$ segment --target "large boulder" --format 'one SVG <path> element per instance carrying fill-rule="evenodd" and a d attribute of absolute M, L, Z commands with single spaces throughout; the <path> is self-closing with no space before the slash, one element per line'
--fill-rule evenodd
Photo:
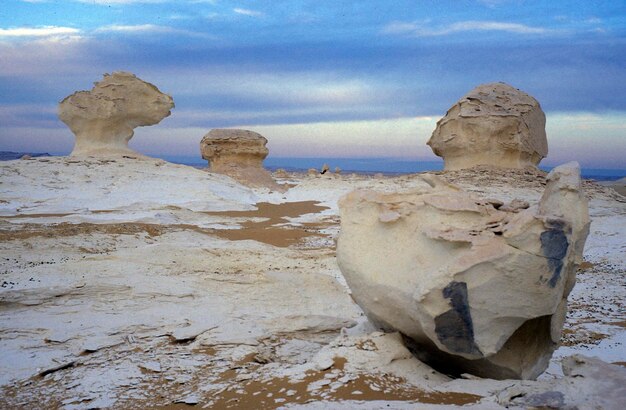
<path fill-rule="evenodd" d="M 71 156 L 101 156 L 135 154 L 128 146 L 128 142 L 133 136 L 135 127 L 153 125 L 170 115 L 170 111 L 174 106 L 172 97 L 159 91 L 157 87 L 138 78 L 132 73 L 118 71 L 111 74 L 105 74 L 103 80 L 95 83 L 91 91 L 79 91 L 67 97 L 60 102 L 58 111 L 59 117 L 71 130 L 75 136 L 75 143 Z"/>
<path fill-rule="evenodd" d="M 427 143 L 436 155 L 444 158 L 445 170 L 453 170 L 467 168 L 477 165 L 491 165 L 509 168 L 523 168 L 529 166 L 536 166 L 548 153 L 548 148 L 545 127 L 545 116 L 537 100 L 529 95 L 504 83 L 492 83 L 477 86 L 452 106 L 438 123 L 430 139 Z"/>
<path fill-rule="evenodd" d="M 341 229 L 337 246 L 337 259 L 355 300 L 375 324 L 388 331 L 400 331 L 413 346 L 419 358 L 449 373 L 471 373 L 484 377 L 533 379 L 543 372 L 560 339 L 566 312 L 567 297 L 574 285 L 577 266 L 582 262 L 582 251 L 589 227 L 587 202 L 582 192 L 578 164 L 570 163 L 554 169 L 547 177 L 547 187 L 538 205 L 527 209 L 502 206 L 502 201 L 481 199 L 431 176 L 427 178 L 431 188 L 413 192 L 388 194 L 369 191 L 355 191 L 340 199 Z"/>
<path fill-rule="evenodd" d="M 239 129 L 212 129 L 201 139 L 200 146 L 202 158 L 209 161 L 209 171 L 228 175 L 244 185 L 254 187 L 265 187 L 275 190 L 282 189 L 273 179 L 271 175 L 263 166 L 263 161 L 270 152 L 266 146 L 268 140 L 256 132 Z"/>

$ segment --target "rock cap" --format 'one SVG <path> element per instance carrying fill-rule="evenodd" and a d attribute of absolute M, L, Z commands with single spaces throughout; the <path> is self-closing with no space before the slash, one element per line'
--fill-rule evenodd
<path fill-rule="evenodd" d="M 524 92 L 502 82 L 479 85 L 464 96 L 451 107 L 443 118 L 438 121 L 437 126 L 427 144 L 431 147 L 434 153 L 444 159 L 445 170 L 453 170 L 471 167 L 477 165 L 493 165 L 501 167 L 514 168 L 534 167 L 549 153 L 545 129 L 545 116 L 537 100 Z"/>

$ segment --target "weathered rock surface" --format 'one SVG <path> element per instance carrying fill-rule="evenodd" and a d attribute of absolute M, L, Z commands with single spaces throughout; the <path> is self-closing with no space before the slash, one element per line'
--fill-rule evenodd
<path fill-rule="evenodd" d="M 414 346 L 419 357 L 436 366 L 443 364 L 452 372 L 466 372 L 485 377 L 534 379 L 543 371 L 559 341 L 566 312 L 566 300 L 575 282 L 575 270 L 582 260 L 582 251 L 589 227 L 587 201 L 582 193 L 578 164 L 570 163 L 554 169 L 547 177 L 547 186 L 538 206 L 522 209 L 499 210 L 501 202 L 480 199 L 432 176 L 426 180 L 433 188 L 406 193 L 386 194 L 370 191 L 355 191 L 340 199 L 341 227 L 337 248 L 338 263 L 352 291 L 354 298 L 373 322 L 386 330 L 399 330 Z"/>
<path fill-rule="evenodd" d="M 527 94 L 504 83 L 492 83 L 477 86 L 452 106 L 438 123 L 428 143 L 434 153 L 444 159 L 445 170 L 454 170 L 468 168 L 477 165 L 491 165 L 510 168 L 523 168 L 529 166 L 536 166 L 548 153 L 548 148 L 545 130 L 545 116 L 537 100 Z"/>
<path fill-rule="evenodd" d="M 210 171 L 227 175 L 247 186 L 258 187 L 265 187 L 275 190 L 282 189 L 273 179 L 270 173 L 263 168 L 263 161 L 270 152 L 266 146 L 268 140 L 259 134 L 251 131 L 239 129 L 213 129 L 202 138 L 200 145 L 202 158 L 208 160 Z"/>
<path fill-rule="evenodd" d="M 60 102 L 58 111 L 59 117 L 71 130 L 76 138 L 72 156 L 104 156 L 134 153 L 128 146 L 128 142 L 133 136 L 135 127 L 153 125 L 170 115 L 170 111 L 174 106 L 172 97 L 159 91 L 157 87 L 136 77 L 134 74 L 122 71 L 104 75 L 103 81 L 96 82 L 90 91 L 79 91 L 67 97 Z"/>
<path fill-rule="evenodd" d="M 565 378 L 550 381 L 548 385 L 534 385 L 527 382 L 523 385 L 513 385 L 500 392 L 497 397 L 499 403 L 507 408 L 560 409 L 622 409 L 626 392 L 626 370 L 623 366 L 612 365 L 595 358 L 578 355 L 574 355 L 562 359 L 562 367 Z"/>

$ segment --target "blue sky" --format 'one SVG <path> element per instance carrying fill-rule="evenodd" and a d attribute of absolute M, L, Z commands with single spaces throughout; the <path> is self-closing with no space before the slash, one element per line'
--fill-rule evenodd
<path fill-rule="evenodd" d="M 354 2 L 301 0 L 275 1 L 182 0 L 66 0 L 4 0 L 0 9 L 0 150 L 70 152 L 73 141 L 72 133 L 56 117 L 57 102 L 77 90 L 88 89 L 106 72 L 129 70 L 173 96 L 176 106 L 171 116 L 156 126 L 138 129 L 130 145 L 146 154 L 199 155 L 198 142 L 210 128 L 239 126 L 260 132 L 268 138 L 272 156 L 383 156 L 434 159 L 426 143 L 438 119 L 461 96 L 478 84 L 502 80 L 538 98 L 548 117 L 549 165 L 574 159 L 589 167 L 626 168 L 626 1 L 524 1 L 520 0 L 424 1 L 362 1 Z"/>

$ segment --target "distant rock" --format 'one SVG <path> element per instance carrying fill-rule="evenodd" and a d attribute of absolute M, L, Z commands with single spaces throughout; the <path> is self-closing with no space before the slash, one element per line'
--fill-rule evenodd
<path fill-rule="evenodd" d="M 626 196 L 626 177 L 613 181 L 603 181 L 598 184 L 600 184 L 609 187 L 613 189 L 618 193 L 623 196 Z"/>
<path fill-rule="evenodd" d="M 103 80 L 96 83 L 90 91 L 79 91 L 63 99 L 59 105 L 59 117 L 73 132 L 76 139 L 71 156 L 102 156 L 135 154 L 128 146 L 128 142 L 133 136 L 135 127 L 154 125 L 171 114 L 170 110 L 174 107 L 173 98 L 159 91 L 157 87 L 138 78 L 132 73 L 118 71 L 111 74 L 105 74 Z"/>
<path fill-rule="evenodd" d="M 51 155 L 47 153 L 17 152 L 7 151 L 0 151 L 0 161 L 4 161 L 21 159 L 25 159 L 24 157 L 34 158 L 37 157 L 46 157 Z"/>
<path fill-rule="evenodd" d="M 289 175 L 285 169 L 279 168 L 281 169 L 277 169 L 274 173 L 274 176 L 278 178 L 289 178 Z"/>
<path fill-rule="evenodd" d="M 424 179 L 432 188 L 414 192 L 389 194 L 370 191 L 355 191 L 340 199 L 341 229 L 337 246 L 337 259 L 355 300 L 375 324 L 388 331 L 399 331 L 415 344 L 418 357 L 432 364 L 447 367 L 446 371 L 499 379 L 511 378 L 534 379 L 545 369 L 560 339 L 566 312 L 567 297 L 574 285 L 576 268 L 582 261 L 582 252 L 589 228 L 587 201 L 582 192 L 578 164 L 570 163 L 556 168 L 547 176 L 547 186 L 538 206 L 524 209 L 528 204 L 504 207 L 500 201 L 483 200 L 431 175 Z"/>
<path fill-rule="evenodd" d="M 480 165 L 492 165 L 509 168 L 523 168 L 529 166 L 535 167 L 549 153 L 545 129 L 545 115 L 536 99 L 525 93 L 504 83 L 490 83 L 476 87 L 454 104 L 437 124 L 436 128 L 427 144 L 431 147 L 434 153 L 444 159 L 445 170 L 455 170 Z"/>
<path fill-rule="evenodd" d="M 209 171 L 228 175 L 244 185 L 254 187 L 265 187 L 275 190 L 282 190 L 282 187 L 275 182 L 269 171 L 265 170 L 263 166 L 263 161 L 269 153 L 267 146 L 267 139 L 255 132 L 239 129 L 213 129 L 203 137 L 200 143 L 202 158 L 209 161 Z"/>

